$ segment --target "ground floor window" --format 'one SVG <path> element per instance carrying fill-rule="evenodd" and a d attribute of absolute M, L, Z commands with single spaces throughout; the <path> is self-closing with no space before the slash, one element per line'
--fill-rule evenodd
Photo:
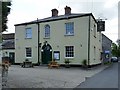
<path fill-rule="evenodd" d="M 32 48 L 31 47 L 27 47 L 26 50 L 26 57 L 32 57 Z"/>
<path fill-rule="evenodd" d="M 74 56 L 74 46 L 65 46 L 65 57 L 67 57 L 70 58 L 68 57 L 73 58 Z"/>

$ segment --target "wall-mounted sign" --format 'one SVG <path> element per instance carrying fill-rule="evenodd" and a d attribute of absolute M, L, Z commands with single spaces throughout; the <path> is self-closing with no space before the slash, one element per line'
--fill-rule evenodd
<path fill-rule="evenodd" d="M 54 55 L 53 53 L 54 57 L 55 60 L 60 60 L 60 51 L 54 51 Z"/>
<path fill-rule="evenodd" d="M 106 50 L 105 53 L 110 53 L 110 51 Z"/>

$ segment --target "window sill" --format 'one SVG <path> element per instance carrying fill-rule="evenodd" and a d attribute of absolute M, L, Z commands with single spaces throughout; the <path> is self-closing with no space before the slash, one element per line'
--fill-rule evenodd
<path fill-rule="evenodd" d="M 63 36 L 74 36 L 74 34 L 66 34 Z"/>
<path fill-rule="evenodd" d="M 25 57 L 28 59 L 33 58 L 31 57 Z"/>
<path fill-rule="evenodd" d="M 42 39 L 50 39 L 50 37 L 45 37 Z"/>
<path fill-rule="evenodd" d="M 65 59 L 74 59 L 74 57 L 65 57 Z"/>
<path fill-rule="evenodd" d="M 27 39 L 33 39 L 31 38 L 24 38 Z"/>

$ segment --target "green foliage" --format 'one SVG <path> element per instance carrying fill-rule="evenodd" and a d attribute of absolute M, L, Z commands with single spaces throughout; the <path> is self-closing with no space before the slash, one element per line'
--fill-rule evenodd
<path fill-rule="evenodd" d="M 113 56 L 120 57 L 120 45 L 116 45 L 115 43 L 112 43 L 112 54 Z"/>
<path fill-rule="evenodd" d="M 87 66 L 87 60 L 85 58 L 82 62 L 82 65 Z"/>
<path fill-rule="evenodd" d="M 0 34 L 0 44 L 2 41 L 2 34 Z"/>
<path fill-rule="evenodd" d="M 12 2 L 2 2 L 2 32 L 5 31 L 6 31 L 7 27 L 7 21 L 8 21 L 7 17 L 10 12 L 11 7 L 10 9 L 11 3 Z"/>
<path fill-rule="evenodd" d="M 65 59 L 64 63 L 67 64 L 71 63 L 70 62 L 70 60 L 69 59 Z"/>
<path fill-rule="evenodd" d="M 29 62 L 29 59 L 25 59 L 25 62 Z"/>
<path fill-rule="evenodd" d="M 111 65 L 113 63 L 109 62 L 104 62 L 104 65 Z"/>

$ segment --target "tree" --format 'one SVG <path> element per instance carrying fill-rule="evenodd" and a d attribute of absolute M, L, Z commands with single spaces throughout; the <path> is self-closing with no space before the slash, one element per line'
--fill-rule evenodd
<path fill-rule="evenodd" d="M 120 57 L 120 45 L 118 45 L 114 43 L 112 43 L 112 55 L 118 57 Z"/>
<path fill-rule="evenodd" d="M 6 31 L 7 27 L 7 21 L 8 21 L 7 17 L 10 12 L 11 7 L 10 9 L 11 3 L 12 2 L 2 2 L 2 8 L 1 6 L 2 10 L 2 31 L 0 31 L 1 32 Z"/>
<path fill-rule="evenodd" d="M 118 45 L 120 45 L 120 39 L 117 40 Z"/>

